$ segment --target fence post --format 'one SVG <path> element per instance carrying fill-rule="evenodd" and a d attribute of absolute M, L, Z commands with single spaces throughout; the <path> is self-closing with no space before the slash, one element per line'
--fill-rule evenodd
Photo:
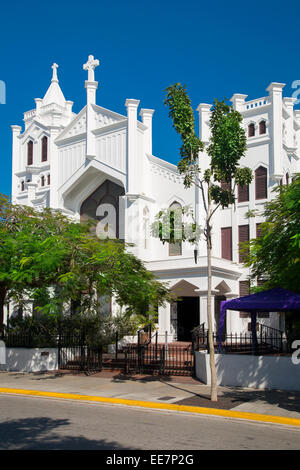
<path fill-rule="evenodd" d="M 115 358 L 117 362 L 118 356 L 118 331 L 116 331 L 116 335 L 115 348 Z"/>
<path fill-rule="evenodd" d="M 165 331 L 165 346 L 164 348 L 165 356 L 167 359 L 168 353 L 168 333 L 169 332 Z"/>
<path fill-rule="evenodd" d="M 165 346 L 162 346 L 161 351 L 160 349 L 161 354 L 160 361 L 160 375 L 164 375 L 165 363 Z"/>
<path fill-rule="evenodd" d="M 140 370 L 141 366 L 141 348 L 140 333 L 140 329 L 138 332 L 138 367 Z"/>
<path fill-rule="evenodd" d="M 80 369 L 83 370 L 84 370 L 85 348 L 85 333 L 83 329 L 80 336 L 80 343 L 81 341 L 80 348 Z M 87 345 L 87 359 L 86 357 L 87 363 L 89 360 L 89 348 Z"/>
<path fill-rule="evenodd" d="M 127 349 L 125 349 L 124 365 L 124 373 L 127 374 L 127 360 L 128 356 Z"/>
<path fill-rule="evenodd" d="M 58 369 L 60 369 L 61 363 L 61 327 L 60 320 L 58 320 Z"/>

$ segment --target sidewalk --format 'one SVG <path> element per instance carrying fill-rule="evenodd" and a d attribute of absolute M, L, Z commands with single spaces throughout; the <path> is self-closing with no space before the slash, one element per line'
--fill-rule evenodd
<path fill-rule="evenodd" d="M 35 391 L 98 397 L 105 397 L 113 399 L 121 399 L 162 404 L 182 405 L 187 406 L 226 410 L 232 410 L 236 412 L 245 412 L 289 418 L 300 419 L 300 392 L 294 392 L 218 387 L 219 397 L 217 404 L 209 400 L 210 387 L 191 377 L 166 377 L 162 378 L 149 376 L 143 376 L 125 377 L 115 372 L 106 372 L 89 376 L 79 373 L 66 371 L 66 373 L 56 372 L 36 373 L 0 372 L 0 389 L 9 388 L 18 390 Z"/>

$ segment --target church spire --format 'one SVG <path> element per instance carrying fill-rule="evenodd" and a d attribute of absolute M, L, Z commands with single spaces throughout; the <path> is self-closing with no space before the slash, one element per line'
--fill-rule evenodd
<path fill-rule="evenodd" d="M 44 106 L 55 103 L 63 107 L 65 107 L 66 101 L 58 82 L 57 71 L 58 65 L 55 63 L 53 63 L 52 68 L 53 71 L 51 83 L 43 99 L 43 106 Z"/>

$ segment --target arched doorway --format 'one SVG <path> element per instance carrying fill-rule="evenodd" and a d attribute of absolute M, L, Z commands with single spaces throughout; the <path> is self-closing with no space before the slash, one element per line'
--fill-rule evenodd
<path fill-rule="evenodd" d="M 123 222 L 123 219 L 126 215 L 120 211 L 119 197 L 125 195 L 125 191 L 123 187 L 109 180 L 105 180 L 82 204 L 80 210 L 80 220 L 85 221 L 89 219 L 98 220 L 99 222 L 99 228 L 101 232 L 106 232 L 109 238 L 120 238 L 120 227 Z"/>
<path fill-rule="evenodd" d="M 194 291 L 198 289 L 197 286 L 185 280 L 181 280 L 171 289 L 176 295 L 177 299 L 174 303 L 175 308 L 171 309 L 171 323 L 174 334 L 174 338 L 178 341 L 185 341 L 189 342 L 192 341 L 192 331 L 200 322 L 200 303 L 199 294 Z"/>

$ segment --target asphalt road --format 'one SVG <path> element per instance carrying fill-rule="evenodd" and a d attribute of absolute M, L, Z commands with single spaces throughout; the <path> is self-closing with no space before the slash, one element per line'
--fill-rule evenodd
<path fill-rule="evenodd" d="M 285 449 L 292 450 L 300 450 L 300 429 L 278 425 L 235 420 L 216 417 L 209 417 L 184 413 L 132 408 L 116 405 L 110 406 L 101 404 L 54 399 L 7 395 L 2 394 L 0 398 L 0 449 L 45 450 L 118 450 L 201 450 L 222 449 L 257 450 L 261 449 L 274 450 Z"/>

